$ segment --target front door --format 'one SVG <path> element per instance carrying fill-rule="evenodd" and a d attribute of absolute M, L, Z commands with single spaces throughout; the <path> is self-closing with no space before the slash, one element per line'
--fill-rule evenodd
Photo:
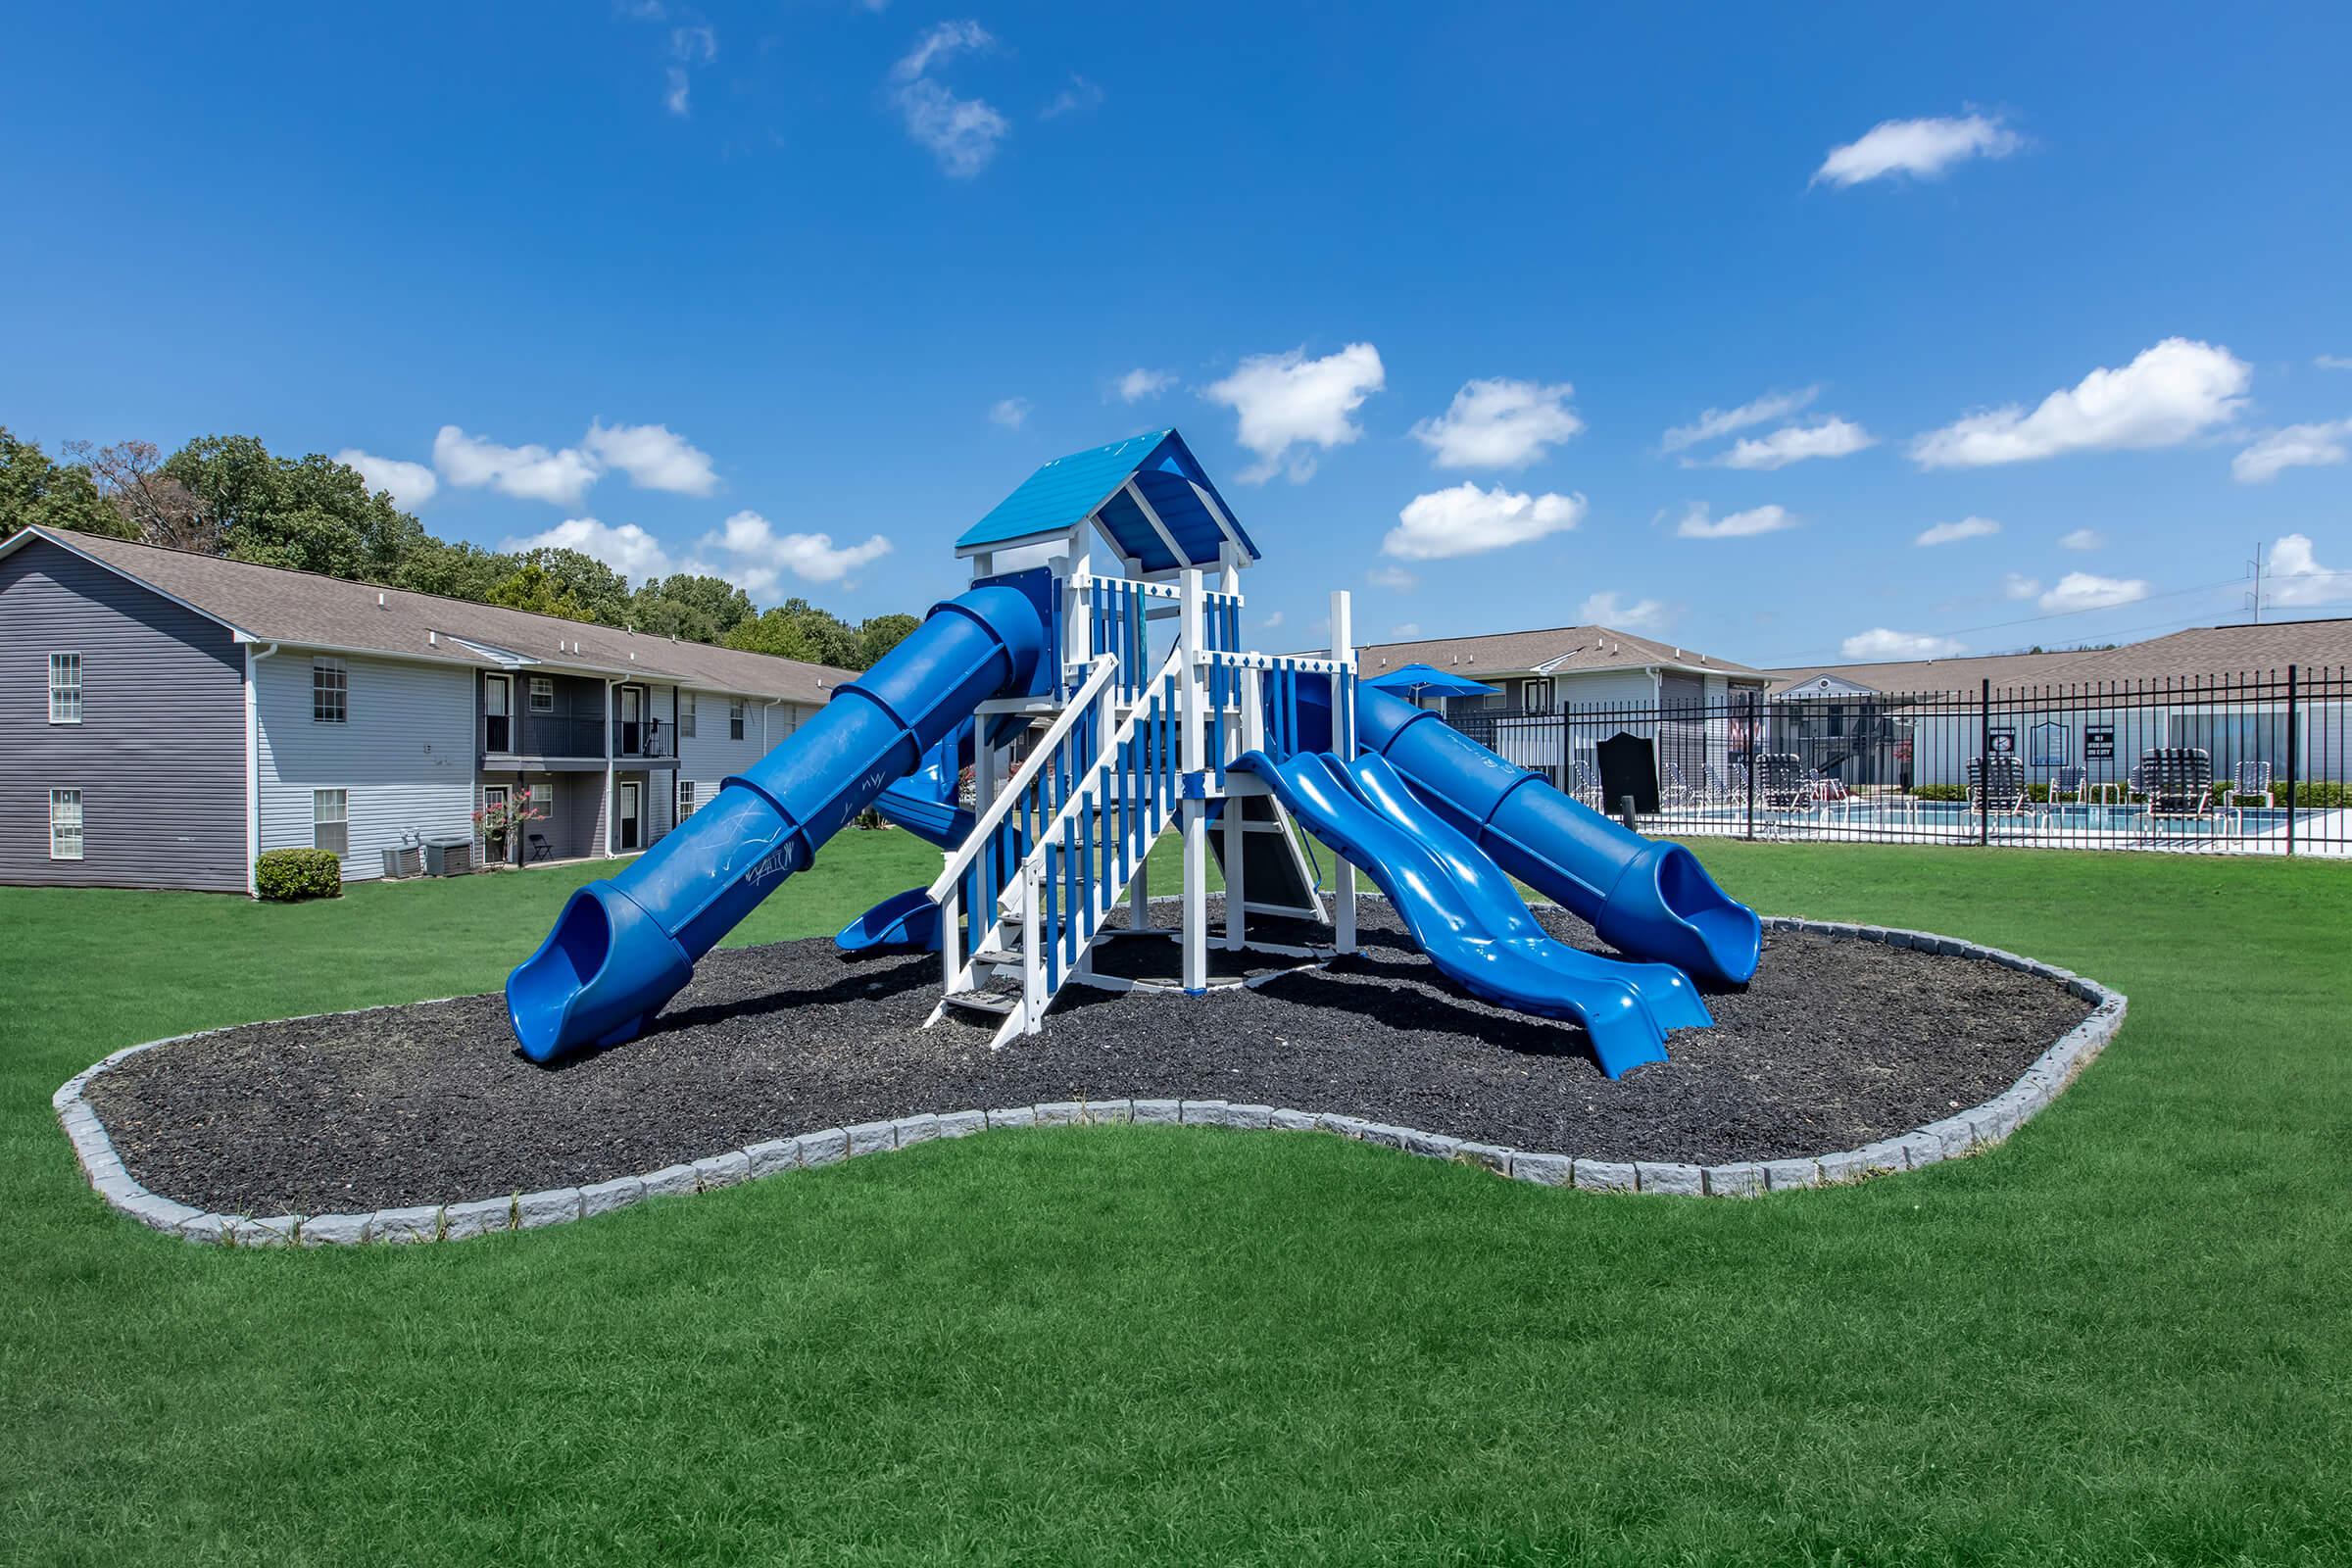
<path fill-rule="evenodd" d="M 624 781 L 619 784 L 618 849 L 630 852 L 639 848 L 641 840 L 640 814 L 642 791 L 639 782 Z"/>
<path fill-rule="evenodd" d="M 511 858 L 512 850 L 509 834 L 503 830 L 491 831 L 491 824 L 501 821 L 510 802 L 510 788 L 502 785 L 484 785 L 483 792 L 485 860 L 489 863 L 503 863 Z"/>
<path fill-rule="evenodd" d="M 619 689 L 620 720 L 620 754 L 630 756 L 640 755 L 642 750 L 642 709 L 644 693 L 638 688 L 625 686 Z"/>
<path fill-rule="evenodd" d="M 485 679 L 484 704 L 484 751 L 491 754 L 509 754 L 513 751 L 512 720 L 512 678 L 504 675 L 487 675 Z"/>

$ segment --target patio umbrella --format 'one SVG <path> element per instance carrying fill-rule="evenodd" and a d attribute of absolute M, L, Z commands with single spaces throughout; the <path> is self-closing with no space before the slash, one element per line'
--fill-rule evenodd
<path fill-rule="evenodd" d="M 1363 683 L 1416 700 L 1426 695 L 1445 697 L 1470 697 L 1499 695 L 1498 688 L 1442 670 L 1425 663 L 1412 663 L 1372 678 Z"/>

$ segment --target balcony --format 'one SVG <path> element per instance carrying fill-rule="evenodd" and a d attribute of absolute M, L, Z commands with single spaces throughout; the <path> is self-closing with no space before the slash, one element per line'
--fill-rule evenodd
<path fill-rule="evenodd" d="M 579 717 L 528 713 L 512 715 L 480 715 L 477 724 L 477 742 L 483 759 L 603 764 L 609 738 L 613 760 L 633 762 L 675 760 L 676 751 L 673 727 L 658 719 L 605 721 L 593 716 Z"/>

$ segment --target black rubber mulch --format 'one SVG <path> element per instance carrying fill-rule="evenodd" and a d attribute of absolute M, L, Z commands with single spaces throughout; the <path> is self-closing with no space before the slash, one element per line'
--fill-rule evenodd
<path fill-rule="evenodd" d="M 919 1027 L 938 995 L 931 956 L 846 961 L 822 939 L 712 954 L 652 1030 L 632 1044 L 549 1070 L 516 1055 L 498 996 L 321 1019 L 258 1024 L 143 1054 L 92 1083 L 91 1099 L 132 1174 L 155 1192 L 215 1211 L 319 1213 L 476 1199 L 641 1173 L 773 1137 L 917 1112 L 1119 1097 L 1213 1098 L 1348 1114 L 1526 1149 L 1597 1158 L 1718 1161 L 1825 1152 L 1898 1134 L 1996 1095 L 2088 1009 L 2059 985 L 1988 963 L 1799 934 L 1774 933 L 1753 985 L 1707 998 L 1717 1026 L 1672 1037 L 1672 1060 L 1606 1081 L 1592 1061 L 1582 1030 L 1491 1007 L 1455 990 L 1399 937 L 1385 905 L 1364 904 L 1366 951 L 1335 964 L 1203 997 L 1073 988 L 1041 1033 L 994 1054 L 971 1026 Z M 1141 937 L 1117 943 L 1121 971 L 1172 973 L 1176 950 Z M 1591 945 L 1589 929 L 1546 910 L 1558 935 Z"/>

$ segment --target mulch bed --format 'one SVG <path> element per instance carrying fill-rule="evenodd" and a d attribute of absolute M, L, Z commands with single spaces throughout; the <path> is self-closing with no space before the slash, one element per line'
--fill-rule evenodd
<path fill-rule="evenodd" d="M 1402 937 L 1385 904 L 1364 902 L 1361 955 L 1204 997 L 1071 988 L 1039 1035 L 993 1054 L 977 1027 L 920 1027 L 939 994 L 933 956 L 846 960 L 823 939 L 713 953 L 654 1027 L 632 1044 L 548 1069 L 515 1054 L 498 995 L 239 1028 L 141 1054 L 92 1082 L 89 1097 L 132 1176 L 157 1193 L 212 1211 L 325 1213 L 484 1198 L 640 1174 L 765 1139 L 910 1113 L 1121 1097 L 1216 1099 L 1334 1112 L 1531 1150 L 1595 1158 L 1716 1162 L 1820 1153 L 1891 1137 L 1995 1096 L 2089 1009 L 2056 983 L 1993 964 L 1798 933 L 1773 932 L 1754 983 L 1707 995 L 1716 1027 L 1671 1037 L 1672 1060 L 1605 1080 L 1580 1028 L 1495 1009 L 1451 987 Z M 1175 946 L 1137 936 L 1101 948 L 1105 972 L 1173 974 Z M 1560 939 L 1593 946 L 1583 924 L 1550 909 L 1542 916 Z M 1289 961 L 1254 956 L 1234 968 L 1262 974 Z"/>

